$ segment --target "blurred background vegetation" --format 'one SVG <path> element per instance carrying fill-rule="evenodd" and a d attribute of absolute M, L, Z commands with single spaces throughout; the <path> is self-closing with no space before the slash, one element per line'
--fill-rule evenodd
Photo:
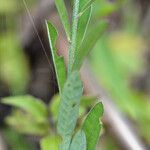
<path fill-rule="evenodd" d="M 108 31 L 99 40 L 94 48 L 89 55 L 88 59 L 93 72 L 96 76 L 98 80 L 107 91 L 121 111 L 123 112 L 130 121 L 144 143 L 150 148 L 150 46 L 149 42 L 150 38 L 150 0 L 97 0 L 93 6 L 92 20 L 90 27 L 99 20 L 104 18 L 108 20 L 110 25 Z M 45 27 L 44 23 L 38 30 L 38 32 L 46 49 L 49 58 L 52 66 L 50 68 L 44 55 L 39 41 L 36 36 L 24 47 L 21 40 L 20 35 L 24 29 L 22 25 L 26 11 L 23 1 L 17 0 L 10 1 L 2 0 L 0 2 L 0 98 L 8 96 L 12 96 L 30 94 L 38 98 L 41 98 L 47 105 L 51 99 L 58 91 L 54 72 L 53 71 L 53 65 L 50 54 L 47 41 L 47 37 L 45 33 Z M 26 133 L 22 134 L 15 127 L 15 129 L 7 123 L 5 118 L 11 113 L 12 108 L 0 104 L 0 134 L 2 134 L 5 142 L 9 150 L 22 150 L 39 149 L 38 141 L 41 136 L 29 134 L 30 130 Z M 104 127 L 100 143 L 101 150 L 118 150 L 122 149 L 121 145 L 108 130 L 109 126 L 104 119 Z M 42 3 L 42 0 L 34 1 L 36 0 L 27 0 L 28 9 L 31 10 L 35 8 L 38 3 Z M 53 104 L 55 108 L 57 104 Z M 67 4 L 71 1 L 66 1 Z M 55 115 L 55 109 L 54 110 L 53 109 Z"/>

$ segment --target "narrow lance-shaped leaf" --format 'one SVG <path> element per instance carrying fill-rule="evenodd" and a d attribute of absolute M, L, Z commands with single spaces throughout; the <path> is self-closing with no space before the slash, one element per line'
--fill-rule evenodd
<path fill-rule="evenodd" d="M 73 65 L 76 58 L 76 55 L 80 54 L 79 53 L 79 49 L 78 49 L 81 44 L 83 41 L 90 19 L 92 10 L 92 7 L 90 5 L 93 3 L 89 1 L 87 2 L 86 2 L 83 0 L 75 0 L 74 6 L 73 17 L 72 35 L 71 46 L 69 52 L 69 72 L 68 70 L 69 74 L 72 70 Z M 90 2 L 89 8 L 85 5 L 89 4 Z M 83 9 L 85 9 L 85 12 L 82 12 Z"/>
<path fill-rule="evenodd" d="M 63 57 L 59 57 L 57 53 L 57 51 L 55 47 L 56 42 L 58 35 L 58 34 L 54 26 L 49 22 L 46 23 L 47 27 L 48 35 L 51 51 L 53 60 L 56 74 L 58 84 L 60 93 L 61 95 L 62 91 L 62 90 L 64 86 L 64 84 L 66 80 L 66 73 L 64 61 Z"/>
<path fill-rule="evenodd" d="M 77 41 L 77 49 L 83 41 L 88 25 L 91 17 L 92 8 L 91 4 L 92 5 L 93 0 L 80 0 L 79 7 L 79 15 L 78 13 L 79 21 L 78 26 Z M 88 8 L 87 5 L 87 4 L 90 4 Z"/>
<path fill-rule="evenodd" d="M 81 15 L 82 14 L 78 14 L 79 19 L 78 23 L 77 36 L 76 52 L 75 56 L 76 55 L 80 52 L 79 51 L 78 49 L 81 44 L 82 43 L 86 33 L 87 28 L 89 24 L 90 19 L 92 10 L 92 7 L 90 7 Z"/>
<path fill-rule="evenodd" d="M 84 14 L 84 11 L 88 9 L 92 4 L 95 0 L 80 0 L 80 9 L 79 13 L 82 15 L 83 12 Z"/>
<path fill-rule="evenodd" d="M 94 46 L 98 40 L 102 35 L 106 29 L 108 24 L 107 23 L 106 21 L 101 21 L 100 23 L 95 26 L 92 27 L 91 32 L 90 30 L 83 42 L 79 49 L 79 53 L 77 55 L 74 63 L 73 70 L 77 70 L 80 69 L 81 66 L 86 56 L 87 56 L 89 52 Z"/>
<path fill-rule="evenodd" d="M 70 30 L 70 26 L 68 14 L 64 1 L 65 0 L 55 0 L 55 2 L 57 9 L 59 13 L 59 15 L 61 19 L 63 25 L 68 39 L 69 42 L 70 40 L 70 35 L 71 31 Z"/>
<path fill-rule="evenodd" d="M 101 128 L 102 126 L 100 122 L 100 118 L 102 117 L 103 113 L 103 107 L 102 103 L 97 103 L 89 113 L 84 122 L 82 128 L 85 133 L 86 137 L 87 146 L 87 150 L 94 150 L 98 141 L 98 139 L 100 134 Z"/>
<path fill-rule="evenodd" d="M 90 21 L 92 10 L 92 5 L 93 1 L 96 1 L 94 0 L 80 0 L 79 8 L 79 12 L 78 17 L 79 17 L 78 26 L 77 35 L 77 39 L 76 54 L 74 55 L 78 55 L 80 52 L 79 48 L 83 41 L 85 37 L 86 32 Z"/>
<path fill-rule="evenodd" d="M 24 110 L 29 113 L 33 116 L 34 116 L 36 120 L 40 122 L 46 119 L 48 115 L 46 106 L 45 105 L 42 101 L 38 99 L 28 95 L 26 96 L 19 96 L 11 97 L 3 98 L 1 102 L 5 104 L 11 105 L 19 108 Z"/>
<path fill-rule="evenodd" d="M 73 132 L 76 125 L 77 120 L 79 112 L 79 106 L 81 97 L 83 92 L 83 88 L 82 83 L 81 81 L 79 72 L 75 72 L 77 71 L 73 72 L 72 73 L 69 77 L 66 83 L 65 84 L 64 89 L 62 94 L 61 99 L 58 116 L 58 124 L 57 129 L 59 134 L 63 137 L 70 135 L 72 135 Z"/>
<path fill-rule="evenodd" d="M 86 137 L 84 131 L 81 130 L 77 132 L 72 141 L 70 148 L 70 150 L 86 150 Z"/>

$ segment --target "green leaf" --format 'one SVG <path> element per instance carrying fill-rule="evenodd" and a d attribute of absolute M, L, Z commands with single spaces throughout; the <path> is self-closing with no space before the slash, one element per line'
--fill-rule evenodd
<path fill-rule="evenodd" d="M 29 114 L 22 112 L 24 111 L 18 110 L 16 110 L 12 112 L 10 116 L 6 117 L 5 122 L 6 120 L 6 123 L 18 132 L 23 134 L 39 136 L 47 135 L 48 132 L 49 134 L 50 128 L 48 121 L 42 122 L 37 122 L 34 117 Z"/>
<path fill-rule="evenodd" d="M 84 0 L 75 0 L 74 7 L 73 16 L 73 20 L 72 37 L 71 44 L 69 52 L 69 72 L 68 70 L 69 74 L 72 70 L 73 65 L 77 58 L 76 56 L 81 54 L 78 53 L 80 53 L 79 48 L 82 43 L 85 36 L 88 25 L 90 20 L 92 9 L 91 5 L 93 1 L 93 0 L 86 1 Z"/>
<path fill-rule="evenodd" d="M 34 115 L 35 120 L 39 121 L 40 122 L 45 121 L 47 119 L 48 113 L 46 106 L 42 101 L 32 96 L 26 95 L 28 96 L 18 96 L 3 98 L 1 102 L 4 104 L 11 105 L 19 108 L 22 109 L 28 113 L 30 113 L 33 117 Z"/>
<path fill-rule="evenodd" d="M 56 123 L 58 115 L 58 110 L 60 102 L 60 95 L 55 95 L 51 100 L 49 104 L 49 110 L 52 115 L 52 117 Z"/>
<path fill-rule="evenodd" d="M 80 50 L 79 48 L 83 42 L 83 41 L 85 37 L 86 32 L 90 21 L 92 10 L 92 4 L 94 0 L 81 0 L 80 3 L 78 18 L 79 17 L 78 25 L 77 36 L 77 43 L 75 56 L 75 62 L 77 58 L 76 57 L 78 55 L 80 55 Z"/>
<path fill-rule="evenodd" d="M 86 33 L 88 25 L 89 25 L 90 17 L 91 17 L 92 7 L 88 8 L 82 15 L 79 15 L 78 27 L 77 32 L 77 42 L 76 47 L 77 51 L 76 49 L 76 56 L 79 52 L 79 50 L 78 49 L 81 44 L 82 43 Z"/>
<path fill-rule="evenodd" d="M 49 136 L 51 135 L 47 136 L 41 139 L 40 143 L 41 149 L 42 150 L 58 150 L 59 145 L 60 141 L 60 138 L 56 136 Z"/>
<path fill-rule="evenodd" d="M 69 42 L 70 40 L 70 35 L 71 31 L 70 30 L 70 26 L 69 19 L 66 7 L 64 1 L 65 0 L 55 0 L 55 4 L 59 13 L 59 15 L 61 19 L 63 25 L 68 39 Z"/>
<path fill-rule="evenodd" d="M 85 58 L 88 54 L 89 52 L 95 45 L 98 40 L 102 35 L 106 29 L 107 27 L 107 23 L 106 21 L 102 21 L 95 26 L 93 26 L 93 27 L 84 40 L 82 45 L 81 45 L 79 49 L 79 53 L 77 55 L 74 63 L 73 70 L 77 70 L 80 69 L 81 66 Z"/>
<path fill-rule="evenodd" d="M 81 99 L 79 115 L 81 115 L 85 114 L 85 113 L 87 109 L 92 107 L 95 103 L 97 99 L 96 97 L 92 96 L 82 96 Z M 57 121 L 59 105 L 60 101 L 60 97 L 59 95 L 55 95 L 51 100 L 49 104 L 49 111 L 50 111 L 55 122 Z"/>
<path fill-rule="evenodd" d="M 85 133 L 87 142 L 87 150 L 94 150 L 98 140 L 100 133 L 102 125 L 103 124 L 101 124 L 99 119 L 102 117 L 103 113 L 103 107 L 102 103 L 97 103 L 89 113 L 86 118 L 83 124 L 82 128 Z"/>
<path fill-rule="evenodd" d="M 72 136 L 66 136 L 63 138 L 63 142 L 61 144 L 60 143 L 59 150 L 69 150 L 70 149 L 71 137 Z"/>
<path fill-rule="evenodd" d="M 92 96 L 84 95 L 86 96 L 82 96 L 80 105 L 86 108 L 92 107 L 96 102 L 97 98 L 98 97 Z"/>
<path fill-rule="evenodd" d="M 49 22 L 47 22 L 46 25 L 47 25 L 47 29 L 49 41 L 52 55 L 53 60 L 56 74 L 58 84 L 60 93 L 61 95 L 62 91 L 62 90 L 64 86 L 64 84 L 66 80 L 66 73 L 64 61 L 63 57 L 59 57 L 57 53 L 57 51 L 55 47 L 56 42 L 58 35 L 58 34 L 54 26 Z"/>
<path fill-rule="evenodd" d="M 72 134 L 76 125 L 77 120 L 79 112 L 79 106 L 81 97 L 83 92 L 83 88 L 82 83 L 81 81 L 79 72 L 74 71 L 69 77 L 66 83 L 65 84 L 63 93 L 61 99 L 58 116 L 58 127 L 57 125 L 58 133 L 63 137 L 67 136 Z"/>
<path fill-rule="evenodd" d="M 14 150 L 33 150 L 34 148 L 33 144 L 24 136 L 18 133 L 6 126 L 5 125 L 5 129 L 4 127 L 1 132 L 2 132 L 3 136 L 3 139 L 4 137 L 6 144 L 7 142 L 7 147 L 9 147 L 9 149 Z"/>
<path fill-rule="evenodd" d="M 77 132 L 72 141 L 70 148 L 70 150 L 86 150 L 86 137 L 84 131 L 81 130 Z"/>
<path fill-rule="evenodd" d="M 81 13 L 81 14 L 90 7 L 95 0 L 80 0 L 80 9 L 79 13 Z"/>

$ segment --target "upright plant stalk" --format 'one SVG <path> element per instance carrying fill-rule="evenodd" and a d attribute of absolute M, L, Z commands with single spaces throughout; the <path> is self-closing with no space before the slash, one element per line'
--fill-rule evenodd
<path fill-rule="evenodd" d="M 59 146 L 59 150 L 91 150 L 95 149 L 99 136 L 101 129 L 101 124 L 99 120 L 103 114 L 103 107 L 101 103 L 99 103 L 93 107 L 93 108 L 87 116 L 81 128 L 76 132 L 76 128 L 77 122 L 79 115 L 80 102 L 83 94 L 83 85 L 81 80 L 79 71 L 82 63 L 85 57 L 96 42 L 101 34 L 103 30 L 102 25 L 98 26 L 94 31 L 90 32 L 88 36 L 93 38 L 90 41 L 89 38 L 84 38 L 91 14 L 91 4 L 94 0 L 74 0 L 74 3 L 72 19 L 72 24 L 71 41 L 69 49 L 69 54 L 68 75 L 66 78 L 65 73 L 65 68 L 63 58 L 57 55 L 57 51 L 55 47 L 56 41 L 58 36 L 57 31 L 53 25 L 49 22 L 47 22 L 47 26 L 50 45 L 54 63 L 55 65 L 55 70 L 57 74 L 57 78 L 58 84 L 60 91 L 60 103 L 58 112 L 57 131 L 62 140 Z M 67 31 L 69 31 L 69 23 L 67 17 L 67 12 L 63 0 L 55 0 L 56 5 L 59 13 L 67 35 L 69 35 Z M 76 61 L 80 61 L 78 67 L 74 67 Z M 91 126 L 90 122 L 94 122 L 95 123 Z M 83 15 L 79 16 L 79 14 L 80 13 Z M 85 9 L 83 13 L 81 11 Z M 77 51 L 78 55 L 76 57 Z M 95 132 L 92 131 L 95 130 Z"/>
<path fill-rule="evenodd" d="M 85 34 L 88 26 L 91 15 L 92 5 L 93 0 L 74 0 L 74 5 L 72 19 L 72 32 L 70 33 L 70 26 L 68 14 L 64 1 L 65 0 L 55 0 L 56 5 L 63 25 L 67 36 L 70 42 L 70 35 L 71 33 L 71 41 L 69 51 L 68 76 L 66 76 L 66 70 L 63 57 L 57 54 L 56 43 L 58 36 L 57 31 L 55 27 L 51 22 L 47 21 L 46 23 L 49 41 L 50 46 L 58 85 L 59 89 L 60 99 L 60 103 L 58 111 L 57 130 L 59 137 L 56 135 L 49 135 L 49 130 L 50 130 L 48 118 L 49 114 L 52 110 L 47 108 L 46 105 L 32 97 L 28 96 L 22 97 L 17 97 L 7 98 L 2 101 L 4 104 L 8 104 L 19 108 L 25 111 L 25 117 L 23 112 L 13 113 L 10 120 L 14 120 L 10 124 L 18 129 L 18 115 L 19 119 L 23 119 L 21 124 L 19 124 L 25 128 L 20 130 L 27 133 L 41 134 L 39 135 L 45 136 L 41 141 L 41 146 L 42 150 L 48 150 L 53 149 L 58 146 L 60 150 L 94 150 L 96 146 L 100 133 L 102 127 L 99 119 L 103 116 L 103 106 L 101 103 L 97 103 L 89 113 L 86 117 L 81 127 L 77 131 L 77 123 L 79 116 L 80 103 L 83 95 L 83 86 L 80 75 L 79 71 L 85 57 L 92 48 L 98 39 L 101 34 L 103 30 L 103 24 L 99 26 L 93 30 L 87 35 L 91 38 L 85 37 Z M 26 114 L 30 114 L 30 116 L 34 118 L 32 123 Z M 36 129 L 38 127 L 46 127 L 46 130 L 41 130 L 41 128 Z M 26 128 L 26 120 L 31 127 Z M 54 141 L 54 137 L 56 137 L 58 142 Z M 25 101 L 20 101 L 20 99 L 25 99 Z M 31 132 L 34 127 L 36 130 Z M 16 122 L 16 124 L 13 123 Z"/>
<path fill-rule="evenodd" d="M 70 75 L 72 68 L 75 58 L 76 43 L 77 34 L 78 22 L 79 5 L 79 0 L 74 0 L 73 16 L 72 23 L 72 27 L 71 40 L 71 44 L 69 50 L 69 58 L 68 71 L 68 75 Z"/>

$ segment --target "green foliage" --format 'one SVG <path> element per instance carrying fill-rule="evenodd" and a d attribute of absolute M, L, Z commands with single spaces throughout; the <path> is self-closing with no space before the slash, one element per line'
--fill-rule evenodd
<path fill-rule="evenodd" d="M 0 34 L 0 80 L 1 80 L 8 85 L 12 94 L 24 94 L 24 92 L 26 89 L 29 79 L 29 70 L 27 62 L 23 52 L 18 42 L 19 41 L 15 34 L 13 33 L 6 33 L 4 34 Z"/>
<path fill-rule="evenodd" d="M 97 99 L 97 97 L 93 96 L 88 95 L 90 96 L 87 95 L 83 95 L 85 96 L 82 96 L 80 105 L 86 108 L 90 108 L 96 103 Z"/>
<path fill-rule="evenodd" d="M 59 150 L 69 150 L 70 149 L 71 137 L 72 136 L 65 136 L 63 139 L 62 143 L 59 145 Z"/>
<path fill-rule="evenodd" d="M 50 130 L 50 126 L 47 119 L 48 119 L 48 110 L 45 105 L 42 101 L 31 96 L 17 96 L 15 97 L 10 97 L 2 99 L 2 103 L 13 106 L 14 106 L 20 109 L 17 109 L 13 110 L 10 116 L 6 117 L 6 123 L 12 127 L 17 131 L 20 133 L 26 134 L 37 135 L 46 135 Z"/>
<path fill-rule="evenodd" d="M 57 51 L 55 47 L 56 42 L 58 35 L 56 30 L 54 26 L 49 22 L 46 23 L 47 27 L 48 34 L 50 46 L 52 55 L 55 68 L 56 75 L 57 77 L 57 81 L 59 86 L 59 90 L 61 94 L 62 92 L 62 91 L 66 78 L 66 73 L 64 61 L 63 57 L 59 57 L 57 54 Z"/>
<path fill-rule="evenodd" d="M 55 0 L 55 2 L 57 9 L 59 13 L 59 15 L 61 19 L 63 25 L 68 39 L 69 42 L 70 40 L 70 36 L 71 32 L 70 29 L 70 25 L 67 11 L 65 5 L 64 1 L 62 0 Z"/>
<path fill-rule="evenodd" d="M 58 113 L 60 101 L 60 95 L 55 95 L 51 100 L 49 104 L 49 111 L 52 115 L 52 117 L 54 121 L 55 122 L 56 122 L 58 117 Z"/>
<path fill-rule="evenodd" d="M 67 150 L 86 150 L 86 149 L 90 150 L 95 147 L 100 133 L 101 125 L 99 122 L 99 118 L 102 117 L 103 111 L 102 104 L 97 104 L 90 112 L 86 118 L 82 128 L 80 128 L 76 133 L 77 121 L 79 118 L 79 109 L 81 114 L 80 120 L 84 116 L 86 112 L 91 106 L 95 102 L 95 98 L 86 96 L 82 96 L 83 94 L 83 87 L 82 82 L 80 76 L 79 70 L 85 58 L 91 49 L 92 49 L 99 38 L 105 30 L 107 26 L 106 22 L 101 21 L 101 23 L 94 26 L 88 34 L 86 34 L 90 20 L 92 11 L 92 4 L 95 0 L 74 0 L 73 12 L 72 17 L 72 26 L 70 27 L 69 19 L 67 10 L 65 4 L 63 0 L 54 0 L 59 13 L 60 18 L 64 27 L 69 43 L 69 59 L 68 70 L 65 68 L 64 59 L 57 54 L 57 50 L 55 46 L 58 35 L 57 31 L 53 25 L 49 22 L 46 22 L 48 36 L 56 75 L 59 89 L 59 93 L 60 97 L 54 97 L 48 108 L 47 108 L 45 104 L 39 100 L 31 96 L 19 96 L 2 99 L 2 103 L 13 106 L 17 108 L 12 111 L 11 115 L 6 118 L 6 122 L 12 127 L 19 132 L 24 134 L 28 134 L 42 136 L 41 142 L 40 142 L 42 150 L 54 149 Z M 55 130 L 55 127 L 53 126 L 57 121 L 57 129 L 58 133 L 61 138 L 57 137 L 52 134 L 51 130 Z M 49 118 L 52 114 L 52 119 L 50 123 L 48 120 L 48 116 Z M 90 122 L 94 122 L 94 124 L 90 125 L 89 121 Z M 66 72 L 69 72 L 67 77 Z M 90 132 L 94 130 L 93 134 Z"/>
<path fill-rule="evenodd" d="M 89 113 L 86 118 L 83 124 L 82 128 L 85 133 L 87 142 L 87 150 L 94 150 L 96 145 L 97 144 L 100 133 L 102 126 L 101 122 L 100 121 L 101 116 L 102 118 L 103 113 L 104 109 L 103 111 L 103 107 L 102 103 L 97 103 Z"/>
<path fill-rule="evenodd" d="M 7 2 L 8 1 L 2 0 L 0 2 L 0 13 L 11 13 L 15 11 L 16 11 L 17 7 L 17 1 L 16 0 Z"/>
<path fill-rule="evenodd" d="M 77 37 L 77 43 L 75 56 L 76 55 L 79 53 L 79 47 L 83 41 L 85 35 L 87 30 L 87 28 L 89 24 L 90 19 L 92 11 L 92 7 L 91 6 L 84 12 L 82 12 L 82 11 L 84 7 L 83 1 L 81 0 L 79 4 L 79 12 L 78 16 L 79 20 L 78 22 Z"/>
<path fill-rule="evenodd" d="M 9 148 L 11 148 L 11 150 L 33 150 L 33 147 L 31 143 L 27 140 L 26 140 L 24 136 L 12 130 L 7 127 L 5 128 L 2 130 L 1 130 L 4 136 L 5 140 L 7 143 Z"/>
<path fill-rule="evenodd" d="M 60 142 L 60 138 L 56 136 L 45 136 L 47 137 L 43 137 L 40 142 L 41 150 L 58 150 L 58 147 Z"/>
<path fill-rule="evenodd" d="M 80 47 L 82 47 L 81 44 L 84 43 L 85 45 L 88 44 L 83 41 L 87 30 L 91 15 L 92 11 L 92 7 L 91 5 L 93 1 L 93 0 L 86 1 L 82 0 L 80 1 L 76 0 L 78 1 L 74 1 L 73 22 L 72 29 L 72 38 L 70 47 L 69 52 L 69 58 L 68 73 L 69 73 L 77 68 L 73 68 L 75 62 L 79 60 L 80 62 L 80 58 L 77 57 L 83 54 L 82 53 Z M 83 61 L 82 59 L 81 61 Z"/>
<path fill-rule="evenodd" d="M 91 7 L 92 3 L 96 0 L 80 0 L 80 9 L 79 13 L 81 13 L 81 14 L 90 7 Z"/>
<path fill-rule="evenodd" d="M 84 131 L 80 130 L 80 132 L 79 130 L 73 138 L 70 148 L 70 150 L 86 150 L 86 137 Z"/>
<path fill-rule="evenodd" d="M 107 22 L 103 21 L 101 21 L 101 22 L 97 24 L 94 26 L 93 27 L 84 40 L 82 45 L 81 45 L 79 49 L 79 53 L 77 55 L 73 66 L 73 70 L 77 70 L 80 69 L 81 66 L 84 60 L 89 52 L 95 45 L 98 40 L 106 30 L 107 26 Z"/>
<path fill-rule="evenodd" d="M 93 12 L 94 10 L 93 15 L 93 17 L 99 19 L 97 18 L 101 18 L 111 14 L 114 12 L 115 12 L 119 9 L 122 4 L 122 2 L 125 0 L 117 0 L 113 2 L 113 3 L 107 0 L 96 0 L 95 4 L 94 2 L 94 7 Z"/>
<path fill-rule="evenodd" d="M 73 14 L 72 19 L 72 25 L 71 40 L 71 44 L 69 50 L 69 57 L 68 72 L 69 76 L 71 73 L 73 64 L 75 59 L 75 55 L 77 43 L 76 44 L 77 40 L 77 36 L 78 22 L 79 18 L 78 20 L 79 6 L 79 0 L 74 0 Z"/>
<path fill-rule="evenodd" d="M 79 112 L 79 107 L 80 101 L 82 94 L 83 90 L 82 83 L 80 79 L 80 76 L 78 72 L 73 72 L 69 77 L 66 83 L 65 82 L 64 90 L 62 95 L 59 109 L 58 120 L 58 125 L 57 130 L 58 128 L 58 133 L 64 138 L 66 136 L 72 135 L 75 127 Z"/>
<path fill-rule="evenodd" d="M 6 123 L 18 132 L 23 134 L 30 135 L 42 136 L 47 135 L 47 134 L 50 130 L 50 126 L 48 122 L 47 122 L 47 118 L 45 118 L 46 121 L 40 121 L 40 122 L 34 118 L 31 114 L 27 113 L 25 113 L 22 111 L 18 110 L 14 110 L 11 114 L 11 115 L 5 118 Z"/>
<path fill-rule="evenodd" d="M 44 103 L 38 99 L 35 98 L 31 96 L 18 96 L 14 97 L 10 97 L 4 98 L 2 99 L 2 103 L 9 105 L 11 105 L 19 108 L 22 109 L 27 112 L 31 114 L 37 121 L 42 122 L 40 121 L 45 121 L 45 119 L 48 115 L 46 107 Z"/>
<path fill-rule="evenodd" d="M 92 96 L 82 96 L 80 102 L 79 114 L 82 118 L 82 115 L 85 115 L 87 111 L 87 109 L 89 109 L 96 103 L 97 99 L 96 97 Z M 52 115 L 52 117 L 55 123 L 57 120 L 57 116 L 59 108 L 60 99 L 60 95 L 55 95 L 51 100 L 49 104 L 49 111 Z"/>
<path fill-rule="evenodd" d="M 135 38 L 132 38 L 132 42 L 131 43 L 131 39 L 128 34 L 128 40 L 124 40 L 124 38 L 121 39 L 120 37 L 123 37 L 123 32 L 122 35 L 117 38 L 116 43 L 117 47 L 122 47 L 119 45 L 121 45 L 125 46 L 121 50 L 117 48 L 116 51 L 114 47 L 115 43 L 115 42 L 113 42 L 113 46 L 110 44 L 108 35 L 105 35 L 98 43 L 95 47 L 94 51 L 91 58 L 92 59 L 91 63 L 94 71 L 98 80 L 102 83 L 103 87 L 109 92 L 119 107 L 131 118 L 135 121 L 136 121 L 142 134 L 148 139 L 149 139 L 149 132 L 143 132 L 147 125 L 150 121 L 150 117 L 146 114 L 150 113 L 149 107 L 148 109 L 149 104 L 144 99 L 144 98 L 137 94 L 135 90 L 128 86 L 127 81 L 131 75 L 135 74 L 140 66 L 140 65 L 137 64 L 140 62 L 136 62 L 137 58 L 135 53 L 138 53 L 138 49 L 135 47 L 131 45 L 134 43 Z M 119 57 L 124 55 L 125 61 Z M 113 40 L 115 40 L 115 33 L 113 36 Z M 126 44 L 130 44 L 128 45 L 126 47 Z M 141 59 L 140 57 L 138 60 Z M 120 39 L 120 41 L 117 40 Z M 133 44 L 136 45 L 138 44 Z"/>

